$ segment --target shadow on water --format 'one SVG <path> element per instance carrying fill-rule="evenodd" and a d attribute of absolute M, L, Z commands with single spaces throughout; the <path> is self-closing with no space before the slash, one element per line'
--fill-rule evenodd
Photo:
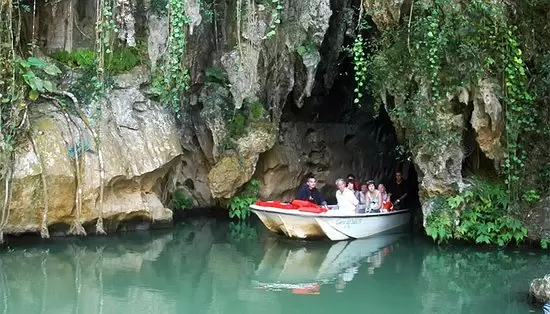
<path fill-rule="evenodd" d="M 331 242 L 289 241 L 266 232 L 261 224 L 231 224 L 208 219 L 194 219 L 171 230 L 147 231 L 108 237 L 75 238 L 35 245 L 20 246 L 16 249 L 0 253 L 0 313 L 286 313 L 355 313 L 359 312 L 390 313 L 529 313 L 526 296 L 529 281 L 549 270 L 550 260 L 547 256 L 509 251 L 486 252 L 472 249 L 438 248 L 420 238 L 415 238 L 407 233 L 351 241 Z"/>

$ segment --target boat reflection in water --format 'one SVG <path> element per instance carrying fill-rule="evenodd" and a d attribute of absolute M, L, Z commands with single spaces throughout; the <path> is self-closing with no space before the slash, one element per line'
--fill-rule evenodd
<path fill-rule="evenodd" d="M 269 238 L 266 245 L 266 250 L 261 262 L 254 273 L 252 283 L 255 288 L 274 291 L 290 290 L 295 294 L 320 294 L 321 285 L 334 284 L 338 292 L 342 291 L 347 283 L 352 281 L 361 264 L 369 263 L 368 270 L 369 274 L 373 274 L 375 269 L 381 266 L 384 257 L 393 251 L 393 246 L 406 234 L 389 234 L 347 241 L 331 242 L 318 242 L 292 241 L 277 237 Z"/>

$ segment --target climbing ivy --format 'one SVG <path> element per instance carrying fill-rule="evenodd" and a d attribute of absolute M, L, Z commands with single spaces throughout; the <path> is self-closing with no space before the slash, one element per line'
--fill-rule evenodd
<path fill-rule="evenodd" d="M 185 15 L 184 6 L 186 0 L 168 0 L 168 4 L 167 9 L 170 13 L 169 18 L 170 31 L 168 41 L 168 52 L 165 57 L 164 64 L 160 67 L 160 71 L 155 77 L 153 83 L 153 89 L 160 97 L 162 102 L 169 104 L 177 117 L 181 117 L 181 112 L 180 108 L 185 94 L 189 87 L 189 74 L 188 70 L 184 65 L 184 57 L 187 43 L 186 40 L 186 26 L 189 22 L 189 18 Z"/>
<path fill-rule="evenodd" d="M 471 94 L 483 84 L 490 83 L 503 106 L 505 126 L 502 141 L 505 152 L 505 159 L 499 170 L 499 201 L 491 199 L 487 202 L 477 196 L 478 190 L 472 194 L 464 192 L 445 197 L 440 207 L 446 210 L 436 211 L 428 218 L 427 232 L 438 241 L 456 238 L 482 243 L 506 244 L 511 240 L 521 241 L 525 235 L 525 227 L 513 217 L 510 205 L 525 199 L 533 200 L 534 194 L 520 193 L 520 189 L 530 191 L 529 187 L 520 185 L 522 177 L 527 178 L 526 167 L 529 140 L 535 132 L 535 122 L 539 113 L 536 109 L 535 100 L 528 84 L 528 71 L 521 46 L 519 30 L 510 14 L 516 11 L 504 3 L 495 4 L 480 0 L 472 0 L 461 3 L 450 0 L 435 0 L 430 2 L 416 2 L 403 23 L 385 28 L 367 48 L 358 35 L 354 47 L 354 56 L 357 85 L 369 79 L 371 92 L 379 103 L 385 102 L 392 120 L 399 126 L 407 130 L 408 142 L 403 144 L 415 155 L 419 152 L 436 155 L 446 148 L 460 146 L 463 130 L 459 125 L 449 121 L 441 121 L 441 117 L 457 117 L 466 110 L 466 106 L 453 104 L 452 98 L 456 96 L 458 87 L 467 88 Z M 372 49 L 366 61 L 367 72 L 362 69 L 361 50 Z M 455 227 L 458 220 L 461 227 Z M 356 88 L 356 93 L 363 92 Z"/>
<path fill-rule="evenodd" d="M 271 13 L 271 18 L 270 20 L 268 32 L 264 35 L 262 39 L 269 39 L 273 38 L 276 34 L 276 30 L 278 25 L 281 24 L 281 14 L 283 9 L 284 9 L 282 0 L 267 0 L 266 3 L 267 6 L 272 8 Z M 265 8 L 264 4 L 261 8 Z"/>

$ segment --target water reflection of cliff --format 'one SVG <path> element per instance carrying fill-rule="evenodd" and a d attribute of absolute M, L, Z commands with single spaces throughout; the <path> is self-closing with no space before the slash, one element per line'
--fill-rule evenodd
<path fill-rule="evenodd" d="M 224 241 L 228 224 L 203 221 L 195 221 L 193 226 L 169 231 L 136 233 L 118 237 L 77 239 L 49 245 L 42 245 L 38 248 L 22 248 L 9 252 L 0 253 L 0 313 L 231 313 L 234 308 L 262 307 L 269 304 L 269 309 L 264 313 L 280 313 L 277 305 L 266 296 L 254 296 L 255 291 L 248 288 L 253 265 L 248 256 L 237 251 L 236 246 Z"/>
<path fill-rule="evenodd" d="M 524 313 L 526 309 L 525 294 L 530 279 L 543 275 L 550 267 L 550 257 L 502 252 L 483 252 L 459 249 L 436 249 L 430 244 L 413 239 L 384 238 L 337 242 L 322 242 L 304 243 L 275 239 L 268 232 L 255 237 L 253 231 L 242 237 L 230 236 L 228 223 L 199 220 L 170 231 L 134 233 L 123 236 L 61 240 L 46 245 L 21 247 L 13 251 L 0 253 L 0 313 L 263 313 L 357 313 L 361 312 L 384 313 Z M 286 282 L 291 285 L 305 283 L 317 286 L 310 288 L 274 286 L 267 290 L 265 284 Z M 301 295 L 321 293 L 319 296 Z"/>
<path fill-rule="evenodd" d="M 527 293 L 530 281 L 534 278 L 546 273 L 550 267 L 550 257 L 542 254 L 533 252 L 505 251 L 485 251 L 468 248 L 454 249 L 448 248 L 446 249 L 434 249 L 424 257 L 418 287 L 423 291 L 421 295 L 422 307 L 422 313 L 481 313 L 485 312 L 492 313 L 512 314 L 529 312 L 529 306 L 527 302 Z M 540 312 L 539 308 L 536 312 Z"/>

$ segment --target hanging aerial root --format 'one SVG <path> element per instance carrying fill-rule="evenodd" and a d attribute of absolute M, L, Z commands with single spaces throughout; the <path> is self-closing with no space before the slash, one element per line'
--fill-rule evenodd
<path fill-rule="evenodd" d="M 68 128 L 72 141 L 73 147 L 75 154 L 75 170 L 76 174 L 75 203 L 75 212 L 76 210 L 75 218 L 70 227 L 68 233 L 75 235 L 86 235 L 85 229 L 83 227 L 81 221 L 81 207 L 82 197 L 81 178 L 80 173 L 79 150 L 76 141 L 75 136 L 71 127 L 71 121 L 78 129 L 78 125 L 74 123 L 67 112 L 56 98 L 45 94 L 41 94 L 42 97 L 52 100 L 55 106 L 59 108 L 63 115 L 67 123 Z"/>
<path fill-rule="evenodd" d="M 100 143 L 100 129 L 98 133 L 91 127 L 88 119 L 81 110 L 77 109 L 79 104 L 77 99 L 72 93 L 68 92 L 60 92 L 59 94 L 67 97 L 71 99 L 74 104 L 76 112 L 86 127 L 92 135 L 95 141 L 96 145 L 96 149 L 98 157 L 99 171 L 99 180 L 100 184 L 99 191 L 99 200 L 98 219 L 96 223 L 96 234 L 106 234 L 103 224 L 103 213 L 104 191 L 105 168 L 104 163 L 103 156 Z M 99 127 L 101 127 L 101 123 L 98 123 Z"/>
<path fill-rule="evenodd" d="M 43 196 L 44 207 L 43 209 L 41 223 L 40 234 L 42 238 L 49 238 L 49 232 L 48 228 L 47 219 L 49 208 L 49 198 L 48 189 L 44 167 L 42 157 L 37 148 L 37 145 L 32 135 L 33 134 L 28 134 L 29 139 L 33 150 L 39 161 L 40 172 L 41 182 L 42 180 Z"/>

